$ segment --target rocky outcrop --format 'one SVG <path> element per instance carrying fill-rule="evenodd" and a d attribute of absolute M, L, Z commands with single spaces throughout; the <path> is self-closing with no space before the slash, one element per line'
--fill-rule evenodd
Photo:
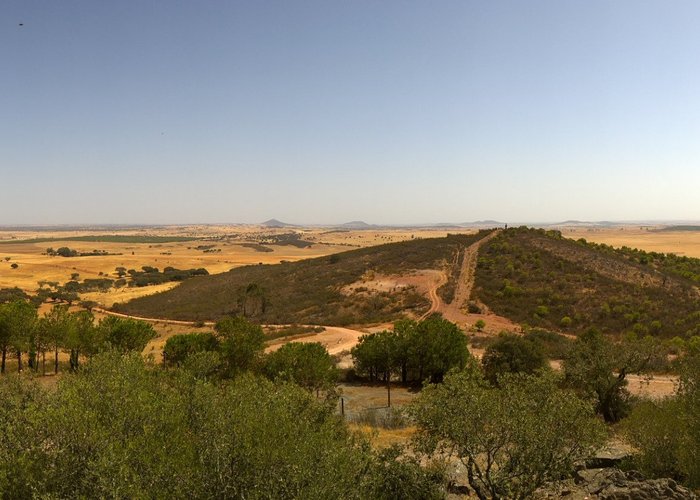
<path fill-rule="evenodd" d="M 655 500 L 659 499 L 678 500 L 685 500 L 698 499 L 698 496 L 691 491 L 668 478 L 656 479 L 646 479 L 638 473 L 633 471 L 627 472 L 612 468 L 604 469 L 585 469 L 577 472 L 574 479 L 551 484 L 537 492 L 535 497 L 540 499 L 565 498 L 573 500 L 593 499 L 608 500 Z"/>

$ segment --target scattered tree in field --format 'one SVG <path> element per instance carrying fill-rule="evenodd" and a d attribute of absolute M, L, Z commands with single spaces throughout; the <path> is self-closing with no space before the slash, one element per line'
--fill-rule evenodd
<path fill-rule="evenodd" d="M 503 332 L 494 342 L 487 347 L 482 359 L 482 363 L 486 378 L 493 384 L 497 383 L 499 377 L 506 373 L 519 373 L 532 374 L 547 367 L 547 361 L 542 348 L 538 343 L 518 335 Z"/>
<path fill-rule="evenodd" d="M 11 302 L 19 300 L 28 300 L 30 297 L 21 289 L 17 287 L 11 288 L 4 288 L 0 289 L 0 303 L 4 303 Z"/>
<path fill-rule="evenodd" d="M 256 325 L 241 317 L 228 317 L 218 321 L 215 327 L 220 343 L 220 350 L 224 367 L 225 375 L 232 376 L 255 367 L 259 362 L 265 346 L 265 339 L 263 331 L 260 325 Z"/>
<path fill-rule="evenodd" d="M 324 346 L 319 343 L 311 343 L 291 342 L 286 344 L 266 357 L 264 372 L 273 380 L 279 379 L 293 382 L 311 391 L 330 388 L 337 379 L 337 369 L 334 361 Z"/>
<path fill-rule="evenodd" d="M 477 331 L 479 332 L 483 331 L 483 330 L 486 325 L 485 321 L 481 319 L 480 319 L 476 321 L 474 325 Z"/>
<path fill-rule="evenodd" d="M 572 472 L 575 462 L 588 456 L 594 446 L 601 442 L 603 432 L 589 404 L 579 399 L 574 393 L 559 389 L 557 380 L 553 374 L 538 375 L 504 375 L 498 388 L 486 382 L 477 366 L 473 363 L 465 370 L 448 374 L 442 384 L 427 386 L 408 409 L 418 426 L 417 449 L 424 452 L 454 453 L 467 469 L 469 484 L 480 499 L 528 499 L 535 490 L 547 481 L 558 479 Z"/>

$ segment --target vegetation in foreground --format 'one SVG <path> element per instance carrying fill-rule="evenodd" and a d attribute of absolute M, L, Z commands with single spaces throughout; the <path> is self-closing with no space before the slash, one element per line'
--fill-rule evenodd
<path fill-rule="evenodd" d="M 440 472 L 421 468 L 414 459 L 391 452 L 375 453 L 363 439 L 350 433 L 340 418 L 334 414 L 335 402 L 316 399 L 308 392 L 292 384 L 276 384 L 246 373 L 229 382 L 218 384 L 195 378 L 180 368 L 166 371 L 147 366 L 138 354 L 123 356 L 111 351 L 96 357 L 75 375 L 66 375 L 55 390 L 46 391 L 23 379 L 7 377 L 0 380 L 0 428 L 0 496 L 4 498 L 225 498 L 429 498 L 440 497 Z"/>
<path fill-rule="evenodd" d="M 666 364 L 669 344 L 655 338 L 627 335 L 621 343 L 592 328 L 573 341 L 547 331 L 533 330 L 522 336 L 504 334 L 488 345 L 480 365 L 469 353 L 464 332 L 437 314 L 419 322 L 400 320 L 392 330 L 364 336 L 353 352 L 356 373 L 392 385 L 392 379 L 427 384 L 408 408 L 356 415 L 356 421 L 388 428 L 415 427 L 417 434 L 409 448 L 372 449 L 366 436 L 354 434 L 337 412 L 337 370 L 327 350 L 319 343 L 289 343 L 266 355 L 263 328 L 241 317 L 224 317 L 211 332 L 171 336 L 165 345 L 163 364 L 150 364 L 139 355 L 155 332 L 146 322 L 109 317 L 96 324 L 88 311 L 70 312 L 66 306 L 56 306 L 40 319 L 30 301 L 16 300 L 0 305 L 0 341 L 4 353 L 17 354 L 17 368 L 22 372 L 22 359 L 30 360 L 23 376 L 7 375 L 0 379 L 0 498 L 60 498 L 93 497 L 146 498 L 442 498 L 450 488 L 445 469 L 450 460 L 460 460 L 466 468 L 469 487 L 481 499 L 528 498 L 544 484 L 567 476 L 604 440 L 604 421 L 614 423 L 640 451 L 628 463 L 650 477 L 669 476 L 689 486 L 699 487 L 700 414 L 698 401 L 700 346 L 695 337 L 675 344 L 682 385 L 676 397 L 656 402 L 635 400 L 627 390 L 626 375 L 655 369 Z M 31 380 L 47 353 L 56 355 L 61 350 L 70 353 L 70 369 L 52 389 L 42 389 Z M 563 358 L 563 374 L 552 372 L 544 361 L 554 354 Z"/>

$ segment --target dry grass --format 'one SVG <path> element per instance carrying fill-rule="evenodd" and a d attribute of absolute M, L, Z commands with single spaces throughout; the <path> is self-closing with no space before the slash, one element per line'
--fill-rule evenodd
<path fill-rule="evenodd" d="M 180 269 L 206 268 L 210 274 L 221 273 L 240 266 L 260 263 L 271 264 L 323 256 L 357 247 L 361 247 L 416 238 L 445 236 L 448 232 L 443 230 L 424 230 L 418 231 L 396 230 L 331 232 L 323 228 L 305 229 L 289 228 L 275 229 L 252 226 L 223 225 L 219 226 L 184 226 L 131 230 L 14 231 L 0 230 L 0 241 L 40 238 L 65 238 L 90 235 L 169 236 L 205 238 L 233 237 L 224 241 L 190 241 L 166 243 L 124 243 L 69 241 L 6 243 L 0 244 L 0 288 L 18 287 L 30 292 L 37 290 L 39 281 L 53 281 L 62 284 L 70 280 L 72 273 L 79 273 L 79 280 L 106 276 L 114 279 L 116 266 L 139 270 L 143 266 L 152 266 L 161 269 L 170 266 Z M 262 235 L 288 233 L 292 231 L 302 232 L 302 239 L 315 243 L 309 248 L 276 245 L 270 246 L 273 252 L 259 252 L 252 248 L 242 247 L 241 243 L 254 241 Z M 106 308 L 116 303 L 166 290 L 176 285 L 163 285 L 87 294 L 82 298 L 95 301 Z M 67 246 L 80 252 L 89 252 L 97 249 L 120 255 L 63 258 L 43 255 L 48 247 L 57 248 Z M 204 253 L 195 246 L 214 244 L 220 252 Z M 10 268 L 13 263 L 20 265 L 17 269 Z"/>
<path fill-rule="evenodd" d="M 599 228 L 588 228 L 566 229 L 562 230 L 563 236 L 575 239 L 584 238 L 589 241 L 597 243 L 602 243 L 617 247 L 625 246 L 650 251 L 661 252 L 700 258 L 700 231 L 656 231 L 652 228 L 642 229 L 636 226 L 632 227 L 597 229 Z"/>
<path fill-rule="evenodd" d="M 350 423 L 349 426 L 352 430 L 356 431 L 368 438 L 372 446 L 376 449 L 383 449 L 395 445 L 407 445 L 416 432 L 416 428 L 412 426 L 400 429 L 386 429 L 374 427 L 367 425 L 361 425 Z"/>

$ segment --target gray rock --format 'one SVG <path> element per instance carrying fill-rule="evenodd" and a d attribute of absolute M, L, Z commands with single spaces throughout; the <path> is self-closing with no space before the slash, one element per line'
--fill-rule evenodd
<path fill-rule="evenodd" d="M 591 499 L 610 500 L 655 500 L 659 499 L 680 500 L 698 500 L 698 496 L 691 491 L 668 478 L 656 479 L 646 479 L 639 473 L 634 471 L 626 472 L 613 468 L 578 470 L 573 479 L 550 484 L 536 492 L 535 498 L 560 498 L 564 497 L 575 500 Z"/>

